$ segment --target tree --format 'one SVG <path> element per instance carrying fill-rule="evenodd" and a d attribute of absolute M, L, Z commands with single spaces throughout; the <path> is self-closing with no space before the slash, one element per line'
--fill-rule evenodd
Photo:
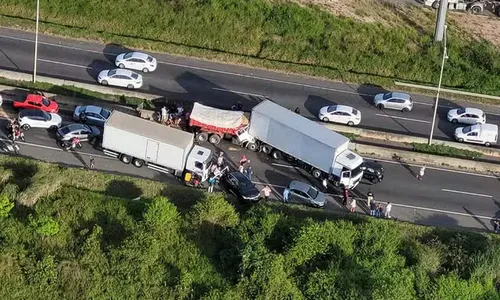
<path fill-rule="evenodd" d="M 7 217 L 14 206 L 14 203 L 10 201 L 7 195 L 5 194 L 1 194 L 0 197 L 0 217 Z"/>
<path fill-rule="evenodd" d="M 52 236 L 58 233 L 60 228 L 58 222 L 53 219 L 52 217 L 43 215 L 42 216 L 34 217 L 30 213 L 29 218 L 29 222 L 32 227 L 35 228 L 36 232 L 43 235 L 48 236 Z"/>
<path fill-rule="evenodd" d="M 179 220 L 179 214 L 176 207 L 164 197 L 155 197 L 149 205 L 148 203 L 147 209 L 144 214 L 144 219 L 147 225 L 152 229 L 156 231 L 160 231 L 169 228 L 176 227 Z"/>

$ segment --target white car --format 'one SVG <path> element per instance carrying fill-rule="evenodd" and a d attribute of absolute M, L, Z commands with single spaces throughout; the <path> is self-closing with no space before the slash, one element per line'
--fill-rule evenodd
<path fill-rule="evenodd" d="M 337 123 L 346 124 L 350 126 L 357 125 L 361 122 L 361 115 L 360 111 L 353 108 L 353 107 L 342 105 L 332 105 L 330 106 L 326 106 L 320 109 L 319 116 L 318 114 L 319 119 L 325 122 L 333 122 Z"/>
<path fill-rule="evenodd" d="M 143 80 L 142 75 L 136 73 L 132 71 L 123 69 L 113 69 L 111 70 L 104 70 L 99 73 L 97 80 L 100 84 L 105 85 L 109 85 L 129 88 L 130 89 L 136 89 L 141 88 L 143 84 Z"/>
<path fill-rule="evenodd" d="M 62 118 L 58 114 L 45 112 L 41 110 L 35 109 L 24 109 L 19 112 L 18 117 L 18 121 L 20 125 L 23 130 L 27 130 L 31 128 L 46 128 L 50 129 L 55 130 L 61 126 L 62 122 Z"/>
<path fill-rule="evenodd" d="M 456 108 L 458 109 L 453 109 L 448 112 L 447 117 L 448 121 L 454 124 L 460 123 L 473 125 L 478 124 L 482 124 L 486 123 L 486 115 L 482 110 L 474 108 Z"/>
<path fill-rule="evenodd" d="M 149 72 L 153 72 L 157 67 L 157 62 L 155 58 L 147 54 L 139 52 L 131 52 L 127 53 L 123 53 L 117 56 L 115 60 L 115 65 L 120 68 L 132 69 L 141 71 L 145 73 Z"/>

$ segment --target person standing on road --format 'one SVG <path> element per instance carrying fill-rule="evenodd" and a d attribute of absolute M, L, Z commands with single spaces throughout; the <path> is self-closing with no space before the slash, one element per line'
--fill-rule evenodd
<path fill-rule="evenodd" d="M 208 180 L 209 187 L 208 188 L 208 192 L 211 193 L 213 192 L 213 190 L 216 180 L 214 174 L 211 174 Z"/>
<path fill-rule="evenodd" d="M 224 154 L 221 150 L 217 159 L 217 166 L 222 167 L 224 163 Z"/>
<path fill-rule="evenodd" d="M 240 165 L 244 165 L 247 161 L 247 159 L 245 155 L 242 155 L 242 156 L 239 163 Z"/>
<path fill-rule="evenodd" d="M 166 106 L 163 106 L 161 109 L 161 122 L 163 123 L 167 121 L 167 111 Z"/>
<path fill-rule="evenodd" d="M 345 187 L 344 186 L 343 193 L 343 204 L 346 208 L 347 207 L 349 195 L 349 190 Z"/>
<path fill-rule="evenodd" d="M 424 165 L 420 168 L 419 173 L 417 176 L 418 179 L 421 180 L 422 180 L 424 175 L 425 175 L 426 166 Z"/>
<path fill-rule="evenodd" d="M 369 206 L 370 212 L 370 216 L 376 216 L 377 207 L 377 203 L 375 201 L 371 201 Z"/>
<path fill-rule="evenodd" d="M 251 182 L 252 178 L 253 172 L 252 168 L 250 164 L 250 160 L 247 161 L 248 166 L 245 170 L 244 173 L 245 171 L 245 175 Z"/>
<path fill-rule="evenodd" d="M 91 157 L 90 155 L 89 160 L 89 168 L 90 170 L 94 169 L 95 165 L 95 161 L 92 155 Z"/>
<path fill-rule="evenodd" d="M 356 208 L 357 205 L 356 200 L 357 199 L 353 198 L 350 205 L 350 212 L 353 213 L 355 212 Z"/>
<path fill-rule="evenodd" d="M 328 182 L 327 178 L 323 178 L 322 183 L 322 185 L 326 194 L 327 191 L 328 189 Z"/>
<path fill-rule="evenodd" d="M 367 205 L 370 209 L 371 206 L 371 202 L 374 200 L 374 196 L 371 190 L 370 188 L 367 194 Z"/>
<path fill-rule="evenodd" d="M 284 203 L 288 203 L 289 197 L 289 193 L 290 191 L 288 187 L 287 186 L 284 190 L 283 195 L 283 199 Z"/>
<path fill-rule="evenodd" d="M 261 190 L 264 196 L 264 199 L 267 201 L 268 200 L 271 193 L 271 188 L 267 185 Z"/>
<path fill-rule="evenodd" d="M 386 219 L 387 218 L 391 218 L 391 216 L 392 204 L 389 202 L 387 202 L 385 214 Z"/>
<path fill-rule="evenodd" d="M 493 220 L 493 224 L 494 232 L 497 233 L 498 233 L 500 229 L 500 220 L 496 219 Z"/>

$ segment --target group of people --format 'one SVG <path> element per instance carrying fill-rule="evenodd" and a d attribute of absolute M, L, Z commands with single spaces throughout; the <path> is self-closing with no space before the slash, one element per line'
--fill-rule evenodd
<path fill-rule="evenodd" d="M 252 180 L 253 171 L 251 166 L 250 163 L 251 163 L 250 160 L 247 159 L 245 155 L 243 155 L 240 160 L 238 168 L 238 171 L 243 174 L 250 180 Z"/>
<path fill-rule="evenodd" d="M 168 126 L 174 125 L 177 126 L 181 126 L 182 121 L 187 120 L 189 117 L 189 113 L 185 111 L 184 107 L 180 104 L 173 104 L 168 108 L 165 106 L 162 107 L 160 113 L 158 120 L 159 119 L 160 123 L 162 123 Z"/>
<path fill-rule="evenodd" d="M 13 119 L 11 119 L 9 124 L 8 125 L 10 132 L 10 137 L 14 142 L 19 139 L 24 139 L 24 134 L 21 129 L 20 125 L 17 119 L 15 118 Z"/>
<path fill-rule="evenodd" d="M 229 170 L 229 166 L 225 165 L 224 153 L 221 151 L 218 156 L 215 164 L 212 165 L 210 170 L 210 174 L 208 180 L 207 179 L 208 185 L 208 191 L 209 193 L 213 192 L 214 187 L 217 182 L 224 173 Z"/>
<path fill-rule="evenodd" d="M 375 201 L 373 192 L 370 189 L 367 195 L 367 206 L 370 211 L 370 216 L 379 217 L 391 218 L 392 204 L 388 201 L 385 207 L 379 202 Z M 357 201 L 355 198 L 351 197 L 349 189 L 344 187 L 343 192 L 343 199 L 342 204 L 347 208 L 348 208 L 351 213 L 355 213 L 357 206 Z"/>

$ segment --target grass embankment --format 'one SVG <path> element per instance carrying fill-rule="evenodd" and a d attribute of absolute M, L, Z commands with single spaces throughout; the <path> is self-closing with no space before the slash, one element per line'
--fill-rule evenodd
<path fill-rule="evenodd" d="M 467 159 L 476 159 L 481 157 L 482 153 L 475 151 L 468 150 L 464 149 L 456 148 L 442 144 L 437 143 L 430 145 L 422 143 L 412 143 L 413 150 L 417 152 L 435 155 L 460 158 Z"/>
<path fill-rule="evenodd" d="M 369 82 L 384 85 L 392 85 L 392 78 L 435 85 L 438 78 L 441 60 L 441 48 L 432 42 L 434 13 L 429 10 L 423 13 L 420 7 L 406 8 L 406 15 L 376 3 L 366 3 L 377 9 L 384 9 L 390 20 L 380 23 L 366 23 L 347 18 L 335 16 L 317 7 L 309 7 L 281 1 L 251 0 L 162 1 L 150 0 L 132 1 L 118 0 L 114 1 L 58 0 L 45 1 L 41 0 L 41 28 L 42 32 L 120 44 L 126 46 L 246 64 L 285 71 L 301 73 L 359 83 Z M 443 85 L 475 92 L 500 95 L 500 51 L 487 42 L 469 41 L 451 24 L 449 31 L 448 59 L 444 70 Z M 31 1 L 5 0 L 0 2 L 0 24 L 24 28 L 33 28 L 34 5 Z M 414 22 L 415 15 L 424 16 L 427 20 L 425 26 Z"/>
<path fill-rule="evenodd" d="M 0 156 L 0 187 L 3 192 L 0 201 L 0 299 L 305 299 L 441 299 L 499 299 L 495 284 L 500 280 L 499 240 L 495 236 L 438 229 L 350 215 L 332 215 L 320 210 L 302 209 L 277 203 L 263 203 L 244 208 L 236 208 L 220 194 L 208 195 L 189 188 L 166 186 L 156 182 L 102 174 L 78 169 L 62 169 L 53 165 L 23 159 Z M 9 200 L 38 198 L 37 204 L 31 208 L 11 204 Z M 140 195 L 142 200 L 131 200 Z"/>

